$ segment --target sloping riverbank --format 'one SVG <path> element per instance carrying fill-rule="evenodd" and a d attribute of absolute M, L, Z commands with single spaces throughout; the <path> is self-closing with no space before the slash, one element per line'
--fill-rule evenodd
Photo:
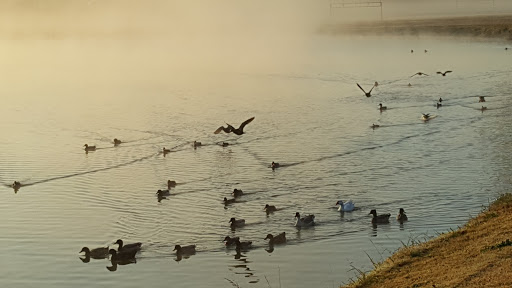
<path fill-rule="evenodd" d="M 427 242 L 400 249 L 393 255 L 382 263 L 376 265 L 376 269 L 368 274 L 362 275 L 358 281 L 347 286 L 351 288 L 390 287 L 512 287 L 512 278 L 505 275 L 512 275 L 512 194 L 506 194 L 497 199 L 488 209 L 469 221 L 465 226 L 449 233 L 442 234 L 438 237 Z"/>

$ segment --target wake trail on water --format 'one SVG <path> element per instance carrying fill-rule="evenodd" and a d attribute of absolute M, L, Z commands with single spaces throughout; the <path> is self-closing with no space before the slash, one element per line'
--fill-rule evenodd
<path fill-rule="evenodd" d="M 41 180 L 33 182 L 26 183 L 22 183 L 22 187 L 27 186 L 31 186 L 35 185 L 63 179 L 71 178 L 99 172 L 106 171 L 119 168 L 128 166 L 145 160 L 155 156 L 158 154 L 153 153 L 152 154 L 142 157 L 126 162 L 111 166 L 80 172 L 64 175 L 48 178 Z M 12 187 L 9 184 L 8 187 Z"/>

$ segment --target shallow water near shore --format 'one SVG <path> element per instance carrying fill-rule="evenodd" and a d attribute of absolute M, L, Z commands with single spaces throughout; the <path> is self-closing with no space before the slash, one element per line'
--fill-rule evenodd
<path fill-rule="evenodd" d="M 509 126 L 512 101 L 511 54 L 502 43 L 488 43 L 426 38 L 314 36 L 298 51 L 278 51 L 282 57 L 273 66 L 250 66 L 174 69 L 173 63 L 158 60 L 166 48 L 148 49 L 145 43 L 107 40 L 2 40 L 1 74 L 6 81 L 1 87 L 0 124 L 2 135 L 0 142 L 0 252 L 2 260 L 1 287 L 140 287 L 149 283 L 153 287 L 231 287 L 230 280 L 244 287 L 335 287 L 358 275 L 354 268 L 365 271 L 372 268 L 370 258 L 379 262 L 406 242 L 423 240 L 463 224 L 501 193 L 510 192 L 512 163 L 510 153 L 512 138 Z M 78 257 L 81 248 L 111 245 L 117 239 L 144 244 L 135 264 L 118 266 L 116 271 L 108 271 L 109 260 L 93 260 L 84 264 Z M 411 220 L 401 225 L 393 220 L 388 224 L 372 227 L 368 211 L 396 214 L 403 207 Z M 225 121 L 235 126 L 253 115 L 257 118 L 245 128 L 246 135 L 212 134 Z M 240 254 L 223 246 L 222 239 L 228 235 L 252 241 L 255 248 Z M 315 214 L 317 226 L 300 230 L 293 226 L 295 212 Z M 172 250 L 175 245 L 197 244 L 197 254 L 178 262 Z M 286 232 L 288 243 L 269 251 L 265 235 Z M 169 178 L 179 183 L 167 200 L 157 201 L 155 190 L 164 189 Z M 359 210 L 340 215 L 334 203 L 352 198 Z M 225 207 L 222 200 L 236 187 L 246 193 L 233 204 Z M 247 226 L 231 231 L 228 222 L 231 217 L 246 219 Z M 367 99 L 355 83 L 369 90 L 375 81 L 380 82 Z M 267 216 L 263 210 L 265 204 L 276 205 L 280 210 Z M 25 185 L 16 192 L 9 186 L 15 179 Z M 83 144 L 96 145 L 98 150 L 85 154 Z M 436 115 L 430 122 L 421 121 L 421 113 Z M 273 171 L 267 167 L 274 160 L 284 166 Z M 434 73 L 441 70 L 454 70 L 444 78 Z M 111 139 L 119 138 L 124 142 L 115 148 Z M 159 152 L 164 147 L 174 150 L 165 156 Z M 444 100 L 441 109 L 434 106 L 441 96 Z M 379 102 L 388 107 L 387 111 L 378 111 Z M 486 96 L 487 103 L 478 103 L 478 96 Z M 194 139 L 204 144 L 193 150 Z M 232 144 L 226 148 L 216 144 L 222 141 Z M 410 76 L 420 71 L 431 76 Z M 369 128 L 374 123 L 381 126 L 376 130 Z"/>

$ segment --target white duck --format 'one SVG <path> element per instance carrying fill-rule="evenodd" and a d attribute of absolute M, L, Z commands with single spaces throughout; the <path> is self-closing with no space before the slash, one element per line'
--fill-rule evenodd
<path fill-rule="evenodd" d="M 336 205 L 339 205 L 338 211 L 343 212 L 349 212 L 354 210 L 355 206 L 352 200 L 348 200 L 347 202 L 342 202 L 344 201 L 340 200 L 336 202 Z"/>
<path fill-rule="evenodd" d="M 305 217 L 301 218 L 299 212 L 296 212 L 295 217 L 296 218 L 297 218 L 295 225 L 297 227 L 306 227 L 315 225 L 314 221 L 315 217 L 313 214 L 309 215 Z"/>

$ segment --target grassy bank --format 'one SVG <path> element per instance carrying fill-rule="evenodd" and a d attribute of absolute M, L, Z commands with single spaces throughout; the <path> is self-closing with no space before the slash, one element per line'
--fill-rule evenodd
<path fill-rule="evenodd" d="M 512 194 L 505 194 L 496 200 L 488 209 L 469 221 L 465 226 L 455 231 L 443 234 L 436 238 L 424 243 L 402 248 L 385 261 L 376 265 L 376 269 L 368 274 L 360 275 L 359 280 L 347 286 L 351 288 L 390 287 L 512 287 L 512 233 Z"/>
<path fill-rule="evenodd" d="M 385 34 L 408 35 L 438 35 L 455 36 L 476 37 L 497 38 L 512 41 L 512 16 L 476 16 L 472 17 L 439 18 L 431 19 L 407 20 L 392 20 L 369 22 L 363 22 L 347 24 L 342 23 L 326 25 L 320 28 L 320 33 L 331 34 L 355 34 L 359 35 L 370 34 Z"/>

